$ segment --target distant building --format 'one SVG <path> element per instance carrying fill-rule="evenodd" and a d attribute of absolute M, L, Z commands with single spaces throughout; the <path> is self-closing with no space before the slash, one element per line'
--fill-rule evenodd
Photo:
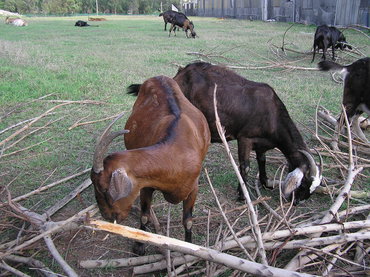
<path fill-rule="evenodd" d="M 320 25 L 325 24 L 340 26 L 347 26 L 353 24 L 358 24 L 366 26 L 370 26 L 370 0 L 191 0 L 188 2 L 183 1 L 183 9 L 186 14 L 191 15 L 215 17 L 225 17 L 256 20 L 273 20 L 287 22 L 295 22 Z"/>

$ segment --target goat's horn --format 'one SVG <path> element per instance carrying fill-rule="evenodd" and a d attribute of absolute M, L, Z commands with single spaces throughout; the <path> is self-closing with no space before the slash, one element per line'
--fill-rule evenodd
<path fill-rule="evenodd" d="M 314 159 L 313 158 L 310 153 L 309 153 L 305 150 L 297 150 L 300 152 L 308 159 L 310 168 L 310 176 L 314 176 L 313 177 L 317 175 L 317 166 Z"/>
<path fill-rule="evenodd" d="M 320 155 L 320 170 L 318 170 L 318 168 L 312 156 L 307 151 L 303 150 L 299 150 L 299 152 L 300 152 L 308 159 L 310 168 L 310 176 L 312 179 L 312 183 L 310 189 L 310 193 L 312 193 L 316 188 L 316 187 L 320 185 L 322 177 L 321 175 L 322 173 L 322 159 Z"/>
<path fill-rule="evenodd" d="M 103 159 L 109 145 L 113 140 L 115 138 L 118 136 L 129 132 L 128 130 L 123 130 L 111 133 L 109 133 L 110 130 L 115 122 L 119 119 L 124 115 L 124 111 L 114 119 L 108 126 L 98 140 L 96 146 L 94 154 L 93 163 L 93 171 L 98 174 L 99 173 L 104 169 L 103 164 Z"/>

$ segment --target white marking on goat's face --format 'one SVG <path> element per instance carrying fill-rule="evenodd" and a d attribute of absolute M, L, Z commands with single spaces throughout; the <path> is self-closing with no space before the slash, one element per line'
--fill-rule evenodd
<path fill-rule="evenodd" d="M 296 169 L 289 173 L 286 178 L 284 184 L 283 182 L 282 190 L 283 194 L 286 199 L 288 199 L 293 192 L 301 185 L 304 174 L 300 168 L 296 168 Z"/>
<path fill-rule="evenodd" d="M 316 165 L 316 176 L 312 176 L 313 178 L 312 185 L 311 183 L 310 190 L 310 194 L 312 194 L 317 187 L 321 184 L 322 178 L 322 174 L 321 176 L 320 171 L 318 167 Z"/>

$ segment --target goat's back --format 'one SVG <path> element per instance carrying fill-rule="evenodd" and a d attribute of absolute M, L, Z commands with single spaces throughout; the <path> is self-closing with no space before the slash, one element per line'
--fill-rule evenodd
<path fill-rule="evenodd" d="M 138 93 L 138 97 L 133 107 L 132 113 L 127 122 L 125 128 L 131 131 L 125 137 L 125 144 L 127 149 L 133 149 L 150 146 L 161 143 L 165 143 L 175 138 L 178 143 L 183 140 L 187 142 L 192 142 L 197 139 L 203 147 L 209 143 L 210 137 L 207 122 L 202 113 L 190 103 L 181 91 L 178 85 L 173 79 L 163 76 L 158 76 L 147 80 L 141 85 Z"/>
<path fill-rule="evenodd" d="M 217 84 L 217 109 L 222 124 L 225 128 L 226 134 L 226 138 L 229 140 L 235 139 L 241 136 L 252 137 L 266 137 L 272 134 L 277 134 L 277 130 L 281 127 L 281 117 L 285 118 L 284 123 L 289 124 L 293 124 L 284 105 L 271 87 L 266 84 L 255 82 L 248 80 L 226 68 L 205 63 L 200 62 L 191 64 L 180 70 L 174 78 L 178 83 L 184 94 L 195 106 L 201 110 L 207 119 L 211 132 L 212 138 L 212 142 L 220 142 L 220 138 L 218 134 L 215 122 L 213 103 L 213 96 L 215 84 Z"/>

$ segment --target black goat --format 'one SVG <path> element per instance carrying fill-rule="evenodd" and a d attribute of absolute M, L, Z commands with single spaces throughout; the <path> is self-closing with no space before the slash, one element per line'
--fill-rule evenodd
<path fill-rule="evenodd" d="M 335 27 L 330 27 L 326 25 L 322 25 L 317 27 L 314 37 L 313 51 L 313 55 L 312 62 L 314 61 L 316 50 L 317 48 L 317 52 L 321 49 L 323 50 L 323 54 L 322 59 L 326 61 L 326 52 L 329 47 L 332 47 L 332 58 L 334 61 L 334 55 L 335 49 L 339 48 L 343 51 L 345 47 L 352 49 L 352 47 L 351 46 L 347 44 L 346 40 L 342 32 L 340 31 Z"/>
<path fill-rule="evenodd" d="M 240 171 L 245 182 L 250 164 L 249 160 L 251 151 L 255 150 L 258 162 L 260 183 L 264 186 L 269 186 L 265 166 L 266 161 L 265 152 L 276 147 L 284 154 L 289 164 L 289 173 L 282 187 L 282 192 L 288 200 L 295 191 L 295 203 L 308 198 L 315 189 L 321 182 L 321 173 L 309 151 L 299 131 L 290 117 L 286 108 L 273 89 L 267 84 L 250 81 L 223 67 L 217 66 L 202 62 L 197 62 L 180 69 L 174 79 L 179 85 L 182 91 L 192 104 L 202 111 L 208 122 L 211 133 L 211 142 L 221 142 L 216 126 L 213 103 L 213 95 L 215 84 L 217 84 L 217 94 L 218 112 L 221 124 L 225 129 L 226 140 L 237 140 Z M 239 184 L 239 198 L 244 199 L 242 192 Z"/>
<path fill-rule="evenodd" d="M 98 27 L 98 25 L 89 25 L 86 21 L 78 20 L 75 24 L 75 26 L 82 27 Z"/>
<path fill-rule="evenodd" d="M 370 58 L 366 57 L 358 60 L 349 65 L 345 66 L 329 61 L 323 61 L 318 64 L 319 69 L 323 71 L 335 70 L 340 71 L 344 76 L 343 104 L 345 108 L 348 119 L 354 121 L 353 130 L 359 138 L 367 142 L 366 137 L 359 126 L 358 121 L 359 116 L 364 112 L 370 115 Z M 339 138 L 335 137 L 334 141 L 337 142 Z M 333 148 L 337 148 L 337 144 L 335 144 Z"/>

